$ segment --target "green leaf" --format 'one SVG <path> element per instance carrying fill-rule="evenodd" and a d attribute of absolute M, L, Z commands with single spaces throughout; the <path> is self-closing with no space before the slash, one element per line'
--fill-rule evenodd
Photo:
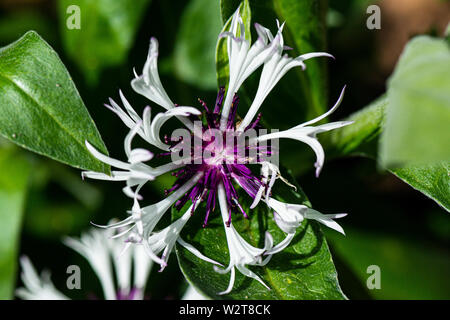
<path fill-rule="evenodd" d="M 350 116 L 345 120 L 354 120 L 353 124 L 331 132 L 319 135 L 320 140 L 323 145 L 328 158 L 357 155 L 370 157 L 377 160 L 379 140 L 385 121 L 386 108 L 389 107 L 390 101 L 386 96 L 382 96 L 373 102 L 368 106 Z M 438 163 L 422 165 L 410 165 L 400 168 L 391 168 L 390 171 L 404 181 L 433 200 L 446 210 L 450 211 L 450 176 L 449 162 L 438 162 Z"/>
<path fill-rule="evenodd" d="M 225 22 L 221 32 L 225 32 L 230 30 L 231 24 L 231 15 L 239 8 L 242 19 L 245 27 L 246 39 L 251 43 L 251 34 L 250 30 L 251 20 L 251 13 L 249 4 L 249 0 L 244 0 L 239 4 L 236 5 L 230 15 L 225 20 L 224 18 L 223 11 L 226 10 L 227 12 L 231 10 L 231 5 L 226 1 L 221 0 L 221 4 L 222 18 Z M 216 53 L 216 65 L 217 79 L 219 87 L 223 86 L 224 87 L 228 87 L 229 71 L 229 65 L 226 42 L 227 44 L 226 38 L 222 38 L 217 42 Z M 236 4 L 236 1 L 232 2 Z M 224 5 L 226 9 L 224 9 Z"/>
<path fill-rule="evenodd" d="M 218 1 L 204 0 L 191 0 L 189 4 L 186 8 L 182 16 L 180 25 L 182 26 L 179 30 L 174 50 L 174 62 L 176 75 L 181 79 L 187 82 L 205 89 L 216 89 L 215 57 L 214 53 L 219 34 L 222 27 L 220 20 L 220 9 Z"/>
<path fill-rule="evenodd" d="M 81 69 L 89 83 L 96 84 L 98 80 L 101 70 L 107 67 L 117 66 L 124 62 L 131 47 L 140 24 L 150 0 L 135 0 L 131 2 L 127 0 L 59 0 L 59 6 L 60 26 L 64 44 L 67 54 Z M 76 5 L 80 8 L 81 18 L 80 29 L 69 29 L 67 26 L 67 20 L 72 21 L 73 11 L 66 11 L 72 5 Z"/>
<path fill-rule="evenodd" d="M 420 191 L 427 196 L 432 199 L 443 208 L 450 212 L 450 162 L 442 162 L 433 164 L 417 166 L 409 166 L 402 168 L 396 168 L 390 169 L 394 174 L 417 190 Z"/>
<path fill-rule="evenodd" d="M 397 233 L 393 235 L 375 233 L 365 230 L 352 229 L 347 227 L 345 240 L 340 237 L 336 238 L 334 234 L 327 232 L 327 236 L 335 254 L 347 263 L 349 267 L 365 286 L 372 273 L 367 273 L 367 268 L 372 265 L 380 266 L 381 289 L 368 290 L 372 297 L 377 299 L 450 299 L 450 283 L 444 279 L 448 278 L 447 271 L 450 267 L 450 261 L 449 256 L 445 249 L 437 247 L 428 241 L 418 240 L 418 237 L 408 238 Z"/>
<path fill-rule="evenodd" d="M 387 115 L 386 126 L 381 139 L 380 160 L 386 167 L 398 167 L 404 164 L 416 165 L 434 163 L 441 161 L 450 161 L 450 150 L 447 145 L 450 140 L 450 48 L 444 39 L 437 39 L 426 36 L 419 36 L 409 42 L 401 56 L 394 72 L 388 83 L 388 97 L 390 102 L 386 111 Z"/>
<path fill-rule="evenodd" d="M 0 224 L 2 228 L 0 235 L 0 299 L 11 299 L 13 296 L 13 291 L 16 279 L 17 262 L 17 258 L 19 246 L 19 236 L 24 208 L 27 183 L 29 177 L 30 169 L 29 163 L 24 158 L 15 148 L 2 148 L 0 151 Z"/>
<path fill-rule="evenodd" d="M 0 49 L 0 86 L 2 90 L 0 94 L 0 134 L 22 147 L 78 168 L 109 173 L 109 167 L 93 157 L 85 147 L 85 139 L 106 155 L 107 150 L 69 74 L 56 53 L 37 33 L 30 31 L 17 41 L 6 47 Z"/>
<path fill-rule="evenodd" d="M 348 155 L 362 155 L 376 158 L 377 154 L 377 148 L 380 134 L 384 125 L 385 117 L 385 111 L 388 104 L 387 96 L 383 95 L 362 109 L 349 116 L 346 120 L 354 121 L 354 123 L 339 129 L 319 135 L 320 140 L 326 150 L 327 157 L 343 156 Z"/>
<path fill-rule="evenodd" d="M 176 250 L 180 267 L 187 280 L 199 290 L 208 296 L 217 299 L 346 299 L 338 284 L 336 271 L 325 239 L 318 224 L 313 221 L 304 221 L 290 246 L 283 251 L 274 255 L 269 263 L 263 267 L 249 267 L 272 289 L 269 291 L 255 280 L 245 277 L 236 270 L 236 279 L 234 287 L 230 294 L 223 296 L 216 295 L 228 287 L 230 274 L 221 275 L 215 272 L 212 265 L 199 259 L 182 247 L 177 245 Z M 218 212 L 213 213 L 206 228 L 202 228 L 203 214 L 204 210 L 200 206 L 182 232 L 182 238 L 193 245 L 207 256 L 227 266 L 229 260 L 224 228 L 222 220 Z M 238 232 L 253 246 L 262 247 L 265 229 L 271 233 L 276 244 L 286 236 L 276 225 L 273 221 L 271 212 L 262 204 L 251 210 L 248 203 L 243 206 L 250 215 L 249 221 L 234 215 L 233 224 Z M 298 193 L 289 187 L 284 185 L 274 189 L 274 194 L 283 195 L 281 200 L 310 205 L 301 189 L 297 186 Z M 179 217 L 180 213 L 173 210 L 173 218 Z"/>

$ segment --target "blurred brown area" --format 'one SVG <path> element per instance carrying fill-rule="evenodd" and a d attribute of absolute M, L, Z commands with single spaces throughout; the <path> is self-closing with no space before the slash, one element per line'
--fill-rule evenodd
<path fill-rule="evenodd" d="M 50 3 L 54 1 L 52 0 L 0 0 L 0 8 L 8 10 L 9 9 L 14 9 L 27 7 L 27 8 L 35 6 L 46 6 Z"/>
<path fill-rule="evenodd" d="M 381 12 L 381 30 L 377 31 L 376 44 L 378 55 L 378 63 L 381 71 L 385 74 L 390 74 L 394 67 L 405 45 L 411 37 L 419 34 L 430 33 L 437 36 L 443 36 L 446 28 L 450 20 L 450 1 L 436 0 L 381 0 L 376 3 L 380 6 Z"/>

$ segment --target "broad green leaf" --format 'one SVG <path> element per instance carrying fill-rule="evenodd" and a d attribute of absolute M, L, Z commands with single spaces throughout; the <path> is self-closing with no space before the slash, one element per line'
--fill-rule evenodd
<path fill-rule="evenodd" d="M 385 122 L 385 114 L 390 102 L 386 96 L 382 96 L 366 107 L 350 116 L 347 120 L 354 120 L 353 124 L 332 132 L 322 134 L 319 136 L 329 158 L 351 155 L 361 155 L 376 159 L 378 153 L 377 149 L 380 135 Z M 446 210 L 450 212 L 450 162 L 438 162 L 433 164 L 419 165 L 410 165 L 400 168 L 392 168 L 388 170 L 393 173 L 405 182 L 432 199 Z"/>
<path fill-rule="evenodd" d="M 221 296 L 216 294 L 228 287 L 230 274 L 220 275 L 214 271 L 212 264 L 200 260 L 181 246 L 175 247 L 181 269 L 187 280 L 199 290 L 208 296 L 217 299 L 346 299 L 338 284 L 336 271 L 325 239 L 318 224 L 313 221 L 305 221 L 299 229 L 296 236 L 290 246 L 283 251 L 273 256 L 271 261 L 264 267 L 249 267 L 259 275 L 271 289 L 270 292 L 257 281 L 242 275 L 236 269 L 236 279 L 233 291 L 229 295 Z M 229 260 L 224 228 L 220 215 L 217 211 L 213 213 L 207 227 L 202 229 L 203 214 L 204 210 L 200 207 L 196 211 L 191 219 L 182 232 L 183 239 L 194 246 L 207 256 L 227 266 Z M 257 208 L 251 210 L 248 205 L 244 206 L 251 218 L 247 220 L 233 215 L 233 223 L 237 230 L 251 245 L 262 247 L 264 234 L 266 229 L 273 235 L 276 244 L 284 238 L 285 234 L 281 232 L 273 221 L 271 212 L 261 203 Z M 274 190 L 274 194 L 283 196 L 278 199 L 292 202 L 310 205 L 301 189 L 297 186 L 298 193 L 286 186 L 278 186 L 278 190 Z M 173 216 L 177 217 L 180 213 L 173 210 Z"/>
<path fill-rule="evenodd" d="M 132 45 L 141 21 L 151 0 L 135 0 L 131 2 L 127 0 L 60 0 L 59 5 L 60 28 L 62 33 L 63 41 L 67 54 L 82 70 L 87 80 L 92 84 L 96 84 L 103 68 L 119 65 L 125 61 L 129 50 Z M 67 25 L 74 22 L 76 11 L 70 10 L 73 5 L 79 6 L 81 20 L 80 29 L 69 29 Z"/>
<path fill-rule="evenodd" d="M 286 52 L 289 56 L 294 57 L 304 53 L 326 50 L 326 28 L 325 24 L 327 7 L 326 1 L 320 0 L 266 0 L 260 1 L 250 0 L 243 3 L 247 6 L 249 2 L 248 17 L 243 19 L 247 26 L 259 23 L 270 29 L 272 33 L 276 32 L 276 19 L 286 23 L 283 32 L 285 44 L 293 49 Z M 306 119 L 311 119 L 327 110 L 327 70 L 326 65 L 331 62 L 325 58 L 317 58 L 306 61 L 307 68 L 304 72 L 298 67 L 288 72 L 269 95 L 261 110 L 266 120 L 272 127 L 283 128 L 287 125 L 294 125 Z M 221 0 L 222 18 L 225 22 L 236 9 L 238 1 L 232 0 Z M 228 62 L 225 55 L 224 60 L 218 53 L 217 58 L 219 84 L 224 85 L 228 77 L 228 73 L 222 69 L 226 70 L 223 64 Z M 254 79 L 249 79 L 244 83 L 245 91 L 252 99 L 256 91 L 256 87 L 259 82 Z"/>
<path fill-rule="evenodd" d="M 450 161 L 450 149 L 447 144 L 450 139 L 450 48 L 444 39 L 438 39 L 420 35 L 409 42 L 401 56 L 394 72 L 388 82 L 388 89 L 387 94 L 390 102 L 387 108 L 386 128 L 383 132 L 381 140 L 380 159 L 385 166 L 392 167 L 397 167 L 407 164 L 416 165 L 434 163 L 441 161 Z"/>
<path fill-rule="evenodd" d="M 78 168 L 99 171 L 109 173 L 109 167 L 93 157 L 85 147 L 85 140 L 90 142 L 102 152 L 106 154 L 107 150 L 69 74 L 56 53 L 37 33 L 30 31 L 17 41 L 6 47 L 0 49 L 0 86 L 2 90 L 0 94 L 0 134 L 22 147 Z"/>
<path fill-rule="evenodd" d="M 390 169 L 390 171 L 417 190 L 421 192 L 438 203 L 443 208 L 450 212 L 450 162 L 440 162 L 434 164 L 415 166 L 409 166 L 402 168 L 396 168 Z"/>
<path fill-rule="evenodd" d="M 447 280 L 448 276 L 447 271 L 450 267 L 450 260 L 447 251 L 425 241 L 407 238 L 398 234 L 390 235 L 375 233 L 365 230 L 346 228 L 346 237 L 343 239 L 327 232 L 327 236 L 336 256 L 346 261 L 349 267 L 365 287 L 369 277 L 374 273 L 368 273 L 367 268 L 372 265 L 380 267 L 380 289 L 368 290 L 369 294 L 376 299 L 450 299 L 450 284 Z"/>
<path fill-rule="evenodd" d="M 217 42 L 216 53 L 216 65 L 217 79 L 219 87 L 227 87 L 228 83 L 229 75 L 229 65 L 227 50 L 227 43 L 226 38 L 222 38 Z M 228 12 L 230 8 L 225 5 L 227 1 L 221 1 L 221 6 L 222 18 L 225 22 L 221 32 L 225 32 L 230 30 L 231 22 L 231 15 L 239 8 L 242 19 L 245 27 L 246 39 L 251 43 L 251 35 L 250 31 L 251 19 L 251 13 L 248 0 L 243 0 L 239 5 L 239 2 L 229 16 L 225 20 L 223 14 L 224 6 L 226 6 L 226 10 Z"/>
<path fill-rule="evenodd" d="M 16 280 L 16 275 L 19 244 L 19 236 L 24 208 L 26 191 L 30 170 L 29 162 L 14 148 L 0 148 L 0 224 L 2 231 L 0 234 L 0 299 L 12 299 L 14 287 Z"/>
<path fill-rule="evenodd" d="M 186 8 L 181 19 L 179 31 L 175 45 L 174 56 L 175 71 L 178 77 L 187 82 L 202 88 L 209 89 L 216 89 L 215 56 L 215 49 L 219 34 L 222 26 L 220 20 L 220 9 L 218 1 L 204 0 L 191 0 L 189 4 Z"/>

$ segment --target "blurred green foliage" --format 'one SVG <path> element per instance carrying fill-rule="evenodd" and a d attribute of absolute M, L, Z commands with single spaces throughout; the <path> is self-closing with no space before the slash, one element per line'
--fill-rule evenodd
<path fill-rule="evenodd" d="M 95 85 L 99 79 L 101 71 L 105 68 L 121 64 L 126 59 L 128 51 L 132 45 L 135 35 L 146 9 L 151 1 L 149 0 L 135 0 L 131 2 L 128 0 L 58 0 L 59 8 L 60 29 L 64 46 L 67 54 L 79 67 L 82 71 L 89 85 Z M 73 5 L 79 6 L 80 12 L 80 29 L 69 29 L 66 24 L 71 15 L 77 13 L 66 10 Z"/>
<path fill-rule="evenodd" d="M 0 189 L 0 226 L 2 226 L 2 232 L 0 232 L 0 299 L 12 299 L 14 291 L 18 257 L 19 240 L 28 182 L 30 170 L 30 164 L 21 152 L 13 146 L 1 146 L 0 151 Z"/>
<path fill-rule="evenodd" d="M 175 43 L 173 68 L 177 76 L 188 83 L 201 88 L 215 90 L 216 86 L 215 61 L 215 50 L 217 39 L 221 29 L 221 21 L 218 2 L 207 0 L 196 0 L 190 2 L 183 13 L 180 23 L 183 27 L 179 29 Z M 201 37 L 197 36 L 202 33 Z"/>
<path fill-rule="evenodd" d="M 450 149 L 442 141 L 450 141 L 450 48 L 444 39 L 437 39 L 426 36 L 420 36 L 411 40 L 405 48 L 393 74 L 388 82 L 388 92 L 389 104 L 387 109 L 386 125 L 382 135 L 380 157 L 383 164 L 390 167 L 428 163 L 433 163 L 444 161 L 450 162 Z"/>

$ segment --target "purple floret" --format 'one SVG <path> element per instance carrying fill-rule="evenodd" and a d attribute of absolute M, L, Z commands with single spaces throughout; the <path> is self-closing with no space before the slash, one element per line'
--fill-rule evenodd
<path fill-rule="evenodd" d="M 206 201 L 206 212 L 203 227 L 207 225 L 210 214 L 215 210 L 218 187 L 222 182 L 226 192 L 227 202 L 229 210 L 229 219 L 227 225 L 231 224 L 231 216 L 232 212 L 243 215 L 247 219 L 248 215 L 239 202 L 239 197 L 233 182 L 240 186 L 253 200 L 258 191 L 263 184 L 260 177 L 255 176 L 249 168 L 248 151 L 256 149 L 257 159 L 251 163 L 257 163 L 266 156 L 272 153 L 270 146 L 244 146 L 245 150 L 244 157 L 240 154 L 236 135 L 233 150 L 224 150 L 227 156 L 227 161 L 210 163 L 207 159 L 202 159 L 202 164 L 188 164 L 181 169 L 171 174 L 178 178 L 173 186 L 164 192 L 168 194 L 175 191 L 200 172 L 204 174 L 193 188 L 178 200 L 175 204 L 175 208 L 179 210 L 189 201 L 195 204 L 198 201 Z M 219 130 L 221 113 L 220 112 L 223 103 L 225 90 L 222 86 L 218 93 L 214 109 L 212 112 L 205 102 L 199 99 L 200 104 L 204 107 L 203 115 L 204 119 L 203 132 L 213 129 Z M 239 98 L 236 94 L 233 99 L 231 108 L 226 127 L 227 132 L 235 132 L 236 128 L 236 112 Z M 244 131 L 257 128 L 262 115 L 258 115 L 254 122 L 249 125 Z M 204 149 L 213 142 L 209 141 L 202 141 L 202 155 Z M 171 141 L 166 138 L 166 142 L 172 146 L 179 145 L 180 141 Z M 225 132 L 223 132 L 223 145 L 226 146 L 225 139 Z M 194 147 L 192 147 L 191 155 L 194 156 Z M 211 155 L 214 157 L 214 150 Z M 229 161 L 231 157 L 234 161 Z"/>

